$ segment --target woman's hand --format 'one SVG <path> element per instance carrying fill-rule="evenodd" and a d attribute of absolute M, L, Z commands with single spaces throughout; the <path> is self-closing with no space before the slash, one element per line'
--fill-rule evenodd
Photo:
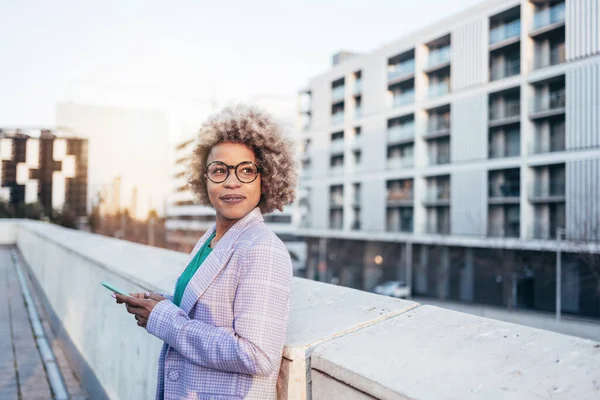
<path fill-rule="evenodd" d="M 154 293 L 132 293 L 131 297 L 115 294 L 116 299 L 118 304 L 125 303 L 128 312 L 134 315 L 137 322 L 138 326 L 145 328 L 150 314 L 157 303 L 167 299 Z"/>

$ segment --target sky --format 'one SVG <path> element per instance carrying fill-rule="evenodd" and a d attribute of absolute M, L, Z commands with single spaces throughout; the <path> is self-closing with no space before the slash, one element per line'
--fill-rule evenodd
<path fill-rule="evenodd" d="M 0 0 L 0 13 L 4 22 L 0 25 L 0 89 L 0 126 L 55 126 L 55 106 L 58 101 L 125 106 L 162 108 L 194 118 L 194 110 L 206 110 L 215 98 L 218 103 L 248 100 L 258 96 L 277 98 L 284 102 L 295 103 L 296 92 L 313 76 L 330 68 L 332 54 L 341 49 L 367 53 L 406 34 L 477 4 L 481 0 L 359 1 L 352 0 L 338 1 L 308 0 L 294 3 L 274 0 L 211 2 L 199 0 L 160 1 L 144 0 L 63 1 Z M 178 132 L 170 132 L 170 138 L 174 139 Z M 186 128 L 178 126 L 175 131 Z"/>

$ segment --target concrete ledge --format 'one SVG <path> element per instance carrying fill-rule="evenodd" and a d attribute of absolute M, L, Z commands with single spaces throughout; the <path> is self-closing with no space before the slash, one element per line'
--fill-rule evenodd
<path fill-rule="evenodd" d="M 318 399 L 342 382 L 353 389 L 377 398 L 394 399 L 465 399 L 469 398 L 502 399 L 600 399 L 600 344 L 596 342 L 499 321 L 492 320 L 430 306 L 421 306 L 411 311 L 321 345 L 316 348 L 311 357 L 311 368 L 327 376 L 321 384 L 313 383 L 313 398 Z"/>

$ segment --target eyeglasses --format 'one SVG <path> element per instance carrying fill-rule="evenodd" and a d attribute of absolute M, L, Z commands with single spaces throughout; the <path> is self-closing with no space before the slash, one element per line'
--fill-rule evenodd
<path fill-rule="evenodd" d="M 238 180 L 243 183 L 252 183 L 258 176 L 258 174 L 262 172 L 262 168 L 249 161 L 245 161 L 238 164 L 236 166 L 228 165 L 220 161 L 212 161 L 206 168 L 206 177 L 214 183 L 221 183 L 228 179 L 230 173 L 229 170 L 233 169 Z"/>

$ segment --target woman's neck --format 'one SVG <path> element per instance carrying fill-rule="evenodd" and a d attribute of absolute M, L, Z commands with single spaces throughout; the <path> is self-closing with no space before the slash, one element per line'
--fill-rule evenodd
<path fill-rule="evenodd" d="M 224 218 L 218 215 L 216 217 L 216 229 L 215 236 L 211 242 L 210 248 L 214 247 L 230 228 L 234 225 L 237 220 L 232 220 Z"/>

